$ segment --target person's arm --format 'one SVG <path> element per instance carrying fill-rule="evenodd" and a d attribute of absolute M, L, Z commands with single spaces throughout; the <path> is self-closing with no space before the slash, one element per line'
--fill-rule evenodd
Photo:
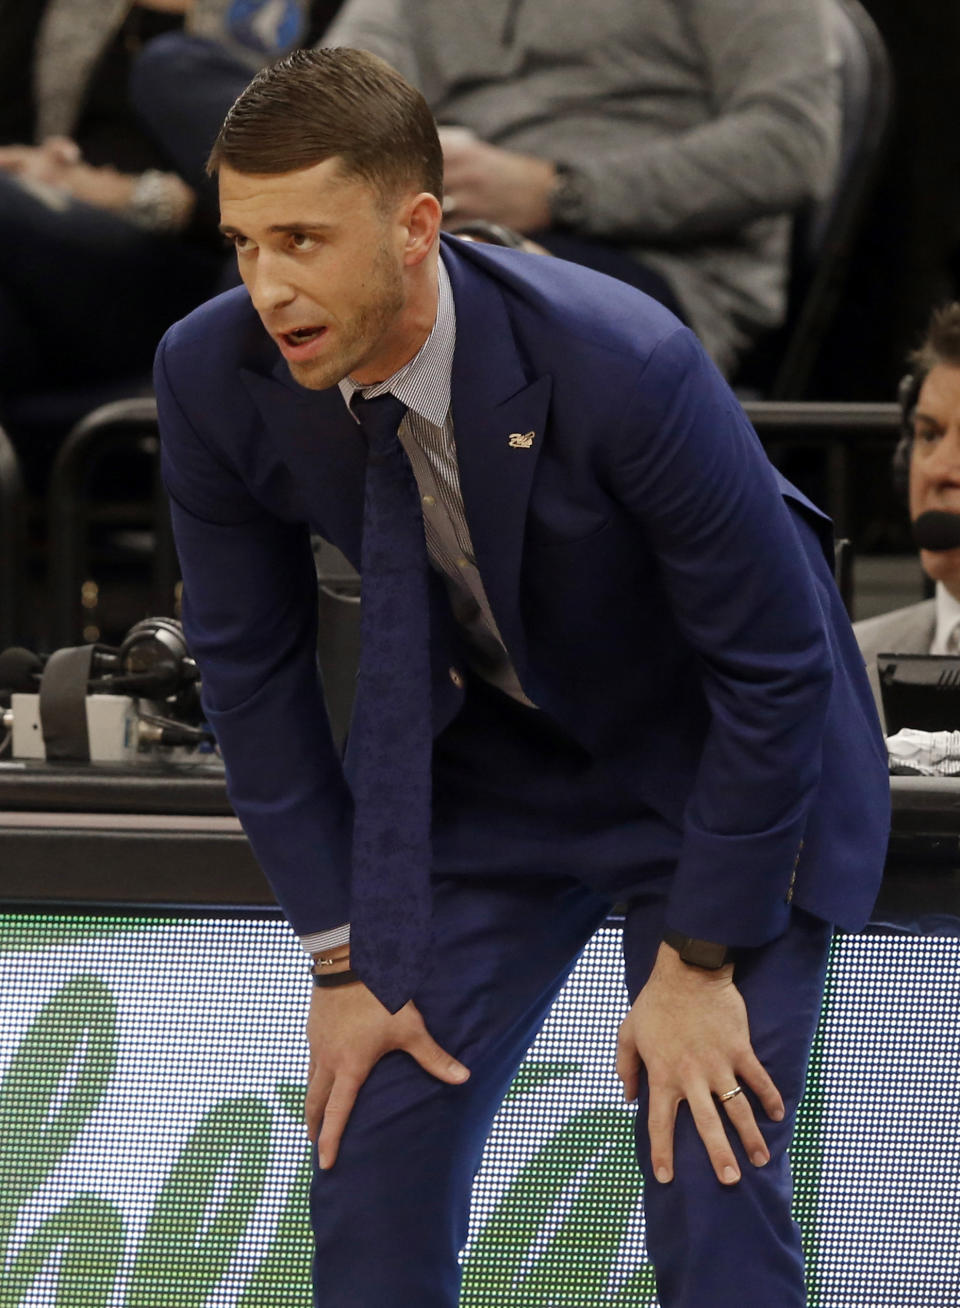
<path fill-rule="evenodd" d="M 195 204 L 195 194 L 177 174 L 151 169 L 139 174 L 122 173 L 111 166 L 94 166 L 85 162 L 76 143 L 69 138 L 49 137 L 39 146 L 0 146 L 0 170 L 19 178 L 27 185 L 44 188 L 124 218 L 147 231 L 169 234 L 180 232 L 189 225 Z"/>
<path fill-rule="evenodd" d="M 444 141 L 446 188 L 453 219 L 485 218 L 528 231 L 550 225 L 557 166 L 568 171 L 578 198 L 570 229 L 582 235 L 658 244 L 679 244 L 729 238 L 755 219 L 794 211 L 802 202 L 824 193 L 834 174 L 838 148 L 839 116 L 836 79 L 829 62 L 824 0 L 692 0 L 684 7 L 694 48 L 690 56 L 701 58 L 716 116 L 686 131 L 666 132 L 656 140 L 624 139 L 622 130 L 611 134 L 611 144 L 603 148 L 592 135 L 587 149 L 557 126 L 555 146 L 549 161 L 490 144 L 461 131 Z M 636 41 L 642 38 L 642 18 L 638 13 Z"/>
<path fill-rule="evenodd" d="M 555 162 L 569 164 L 583 182 L 583 234 L 628 240 L 684 244 L 728 235 L 756 218 L 789 211 L 826 190 L 834 174 L 838 148 L 839 110 L 836 77 L 830 66 L 825 0 L 691 0 L 682 6 L 705 69 L 717 116 L 689 130 L 656 140 L 581 153 L 573 142 L 569 151 L 559 146 Z"/>
<path fill-rule="evenodd" d="M 638 520 L 656 558 L 676 625 L 698 656 L 710 718 L 694 787 L 686 807 L 681 851 L 666 905 L 666 925 L 686 935 L 726 945 L 758 946 L 778 936 L 788 925 L 791 878 L 820 774 L 822 735 L 832 680 L 832 664 L 823 614 L 813 578 L 773 472 L 740 407 L 690 332 L 682 328 L 662 342 L 644 369 L 609 445 L 611 490 Z M 640 1060 L 646 1068 L 650 1091 L 649 1127 L 654 1173 L 665 1184 L 673 1177 L 673 1134 L 678 1102 L 686 1099 L 719 1181 L 733 1185 L 741 1174 L 714 1099 L 743 1083 L 755 1091 L 765 1112 L 776 1121 L 784 1115 L 781 1095 L 751 1048 L 747 1013 L 730 963 L 714 971 L 689 965 L 665 942 L 620 1032 L 617 1066 L 628 1098 L 636 1097 Z M 747 1098 L 737 1093 L 723 1107 L 753 1165 L 762 1167 L 769 1156 Z"/>
<path fill-rule="evenodd" d="M 479 219 L 502 224 L 522 234 L 543 230 L 552 225 L 551 196 L 558 179 L 557 169 L 552 162 L 488 144 L 466 129 L 457 127 L 440 127 L 439 134 L 444 156 L 444 203 L 445 225 L 455 231 L 461 222 Z"/>
<path fill-rule="evenodd" d="M 203 704 L 224 758 L 230 799 L 286 917 L 300 936 L 332 928 L 349 920 L 349 874 L 352 803 L 330 733 L 317 667 L 317 604 L 315 572 L 307 525 L 284 523 L 259 506 L 236 475 L 203 442 L 171 382 L 171 337 L 168 333 L 158 353 L 155 375 L 162 444 L 162 462 L 183 578 L 183 621 L 188 644 L 201 669 Z"/>
<path fill-rule="evenodd" d="M 829 638 L 817 586 L 773 469 L 739 404 L 692 333 L 680 327 L 659 344 L 625 401 L 621 426 L 608 437 L 611 491 L 636 519 L 657 559 L 659 575 L 679 633 L 696 654 L 710 718 L 693 791 L 686 806 L 682 846 L 666 914 L 667 925 L 686 935 L 731 945 L 756 946 L 779 936 L 789 917 L 787 897 L 809 810 L 819 784 L 823 730 L 833 677 Z"/>
<path fill-rule="evenodd" d="M 207 446 L 174 388 L 169 354 L 176 351 L 177 327 L 160 343 L 155 374 L 162 443 L 162 463 L 183 579 L 183 622 L 188 644 L 201 670 L 203 705 L 225 761 L 229 797 L 288 921 L 301 936 L 334 928 L 348 921 L 352 802 L 331 735 L 317 670 L 317 584 L 307 527 L 280 521 L 257 503 L 235 472 Z M 332 1167 L 358 1091 L 379 1059 L 390 1050 L 404 1050 L 432 1075 L 452 1085 L 466 1081 L 470 1071 L 434 1042 L 412 1001 L 392 1015 L 361 981 L 337 988 L 313 988 L 307 1032 L 310 1056 L 305 1117 L 322 1168 Z M 202 393 L 201 404 L 214 412 L 220 397 L 215 390 Z M 349 966 L 349 946 L 336 948 L 337 968 Z M 190 341 L 178 342 L 189 359 Z"/>
<path fill-rule="evenodd" d="M 383 58 L 415 86 L 420 84 L 419 70 L 415 50 L 409 36 L 409 25 L 404 16 L 401 0 L 347 0 L 325 33 L 320 44 L 327 46 L 351 47 L 366 50 Z"/>

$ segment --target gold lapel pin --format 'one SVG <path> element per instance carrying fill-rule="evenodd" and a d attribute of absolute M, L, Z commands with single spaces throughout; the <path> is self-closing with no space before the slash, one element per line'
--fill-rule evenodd
<path fill-rule="evenodd" d="M 535 438 L 535 431 L 530 431 L 525 433 L 511 433 L 508 439 L 509 447 L 517 449 L 531 449 Z"/>

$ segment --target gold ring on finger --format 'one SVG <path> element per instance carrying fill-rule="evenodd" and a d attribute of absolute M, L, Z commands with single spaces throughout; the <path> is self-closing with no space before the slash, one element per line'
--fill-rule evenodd
<path fill-rule="evenodd" d="M 737 1084 L 734 1088 L 718 1096 L 720 1102 L 728 1102 L 744 1092 L 741 1085 Z"/>

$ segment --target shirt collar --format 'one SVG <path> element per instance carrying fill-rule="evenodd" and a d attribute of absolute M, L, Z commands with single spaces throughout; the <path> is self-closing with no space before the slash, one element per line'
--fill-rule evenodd
<path fill-rule="evenodd" d="M 946 653 L 946 644 L 951 632 L 960 621 L 960 602 L 950 594 L 942 582 L 936 583 L 935 598 L 936 623 L 934 639 L 931 648 L 932 653 Z"/>
<path fill-rule="evenodd" d="M 456 336 L 456 323 L 454 301 L 448 273 L 441 257 L 438 261 L 438 309 L 434 325 L 427 339 L 414 357 L 390 377 L 377 385 L 360 387 L 349 377 L 342 378 L 338 385 L 345 402 L 349 406 L 355 392 L 359 390 L 367 399 L 389 393 L 402 401 L 411 410 L 436 427 L 444 426 L 450 406 L 451 375 Z"/>

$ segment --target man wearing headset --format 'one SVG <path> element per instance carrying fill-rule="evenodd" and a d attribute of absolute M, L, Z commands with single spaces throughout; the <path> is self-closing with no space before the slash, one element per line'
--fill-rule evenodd
<path fill-rule="evenodd" d="M 881 653 L 960 653 L 960 303 L 955 302 L 933 312 L 922 346 L 911 356 L 911 371 L 901 382 L 902 434 L 894 456 L 894 480 L 906 500 L 923 570 L 936 585 L 935 597 L 858 623 L 853 627 L 865 659 L 878 710 L 883 714 L 876 658 Z"/>

